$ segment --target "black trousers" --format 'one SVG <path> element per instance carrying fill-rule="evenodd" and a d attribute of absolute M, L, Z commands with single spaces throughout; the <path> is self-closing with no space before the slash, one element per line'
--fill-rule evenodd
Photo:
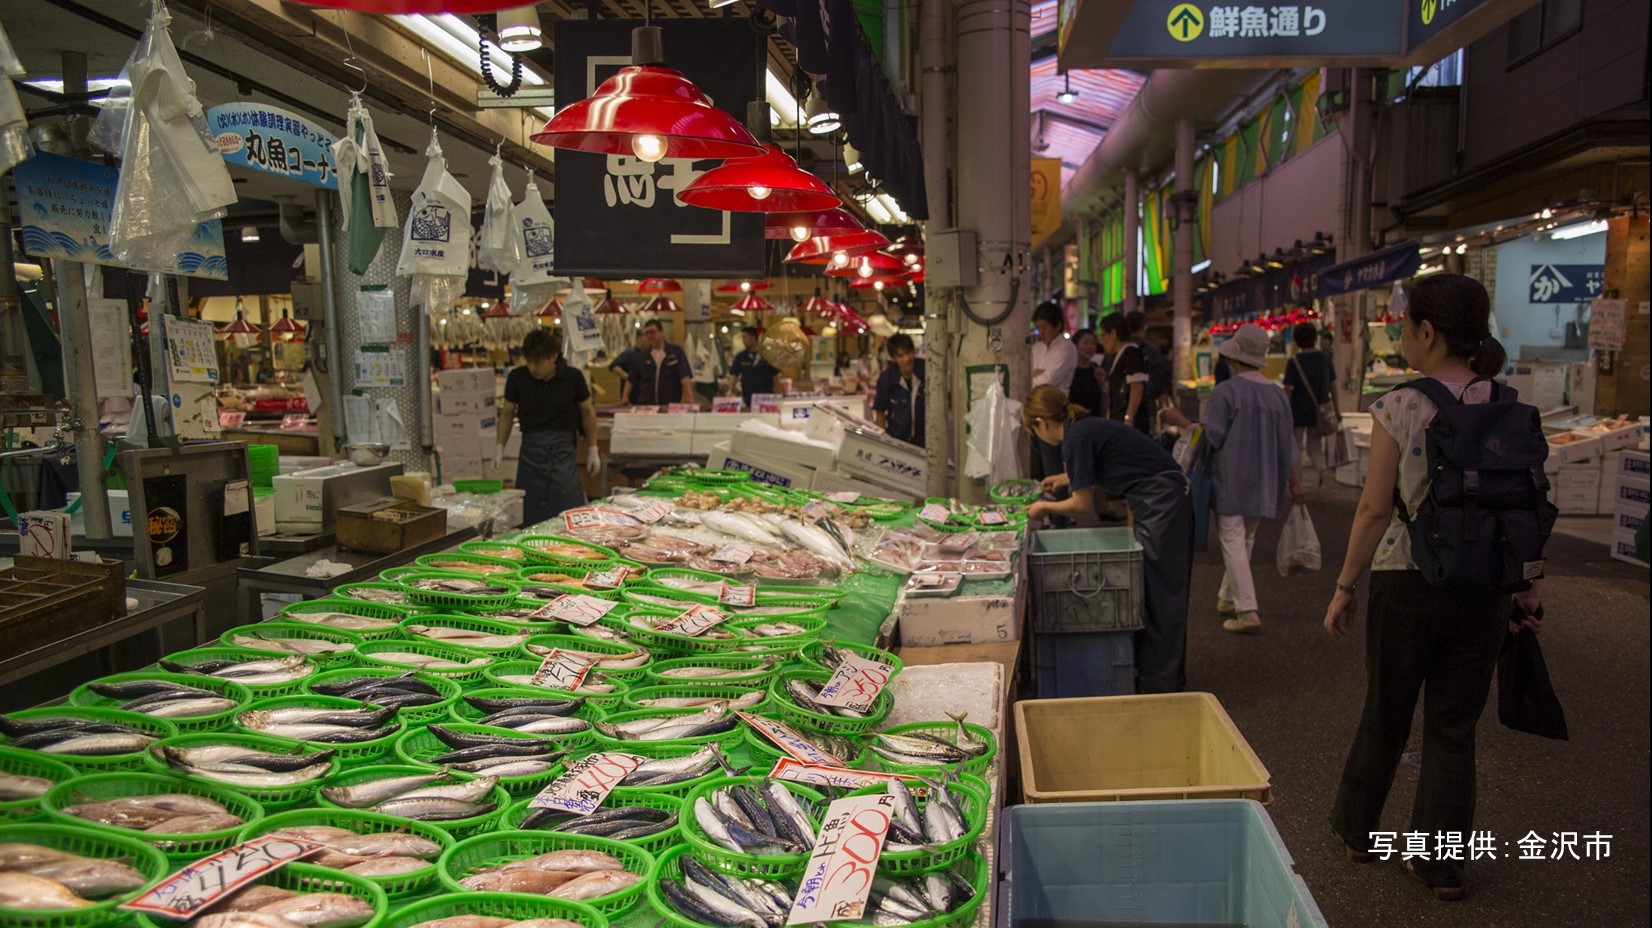
<path fill-rule="evenodd" d="M 1187 620 L 1193 549 L 1193 511 L 1186 478 L 1177 471 L 1141 481 L 1131 487 L 1125 497 L 1134 517 L 1134 535 L 1143 548 L 1145 625 L 1134 634 L 1138 694 L 1182 692 L 1186 687 L 1186 656 Z"/>
<path fill-rule="evenodd" d="M 1372 832 L 1380 828 L 1381 814 L 1409 736 L 1419 691 L 1423 697 L 1423 740 L 1419 780 L 1409 825 L 1403 831 L 1429 834 L 1430 860 L 1414 859 L 1413 865 L 1430 885 L 1460 886 L 1463 879 L 1463 860 L 1432 860 L 1436 833 L 1457 832 L 1465 845 L 1472 830 L 1476 795 L 1475 728 L 1487 700 L 1507 622 L 1508 597 L 1432 586 L 1414 571 L 1372 571 L 1366 621 L 1366 696 L 1362 716 L 1342 775 L 1331 817 L 1332 828 L 1354 849 L 1367 850 Z M 1405 840 L 1397 836 L 1391 846 L 1403 849 Z"/>

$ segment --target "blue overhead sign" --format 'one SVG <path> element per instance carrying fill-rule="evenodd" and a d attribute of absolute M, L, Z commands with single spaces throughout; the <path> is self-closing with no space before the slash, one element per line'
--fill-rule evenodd
<path fill-rule="evenodd" d="M 1330 296 L 1370 289 L 1414 276 L 1422 261 L 1416 240 L 1408 240 L 1336 265 L 1319 272 L 1318 296 Z"/>
<path fill-rule="evenodd" d="M 253 103 L 233 102 L 207 109 L 207 122 L 225 161 L 326 189 L 337 189 L 336 169 L 330 150 L 337 139 L 302 117 L 278 108 Z"/>
<path fill-rule="evenodd" d="M 1604 288 L 1604 265 L 1534 264 L 1530 266 L 1528 302 L 1536 304 L 1543 303 L 1558 304 L 1588 302 L 1600 296 Z"/>

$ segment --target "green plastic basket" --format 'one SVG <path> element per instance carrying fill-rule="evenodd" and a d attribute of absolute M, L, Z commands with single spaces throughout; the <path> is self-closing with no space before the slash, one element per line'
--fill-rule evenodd
<path fill-rule="evenodd" d="M 711 487 L 729 487 L 752 483 L 751 473 L 742 470 L 695 467 L 680 467 L 668 472 L 667 476 L 673 476 L 682 478 L 690 483 L 696 483 Z"/>
<path fill-rule="evenodd" d="M 663 794 L 653 789 L 619 787 L 612 790 L 602 807 L 606 809 L 642 806 L 666 811 L 678 817 L 678 822 L 656 834 L 644 838 L 623 840 L 622 843 L 656 854 L 680 843 L 680 822 L 682 803 L 680 796 Z M 533 810 L 529 806 L 531 797 L 514 804 L 502 814 L 497 823 L 499 830 L 505 832 L 522 830 L 522 823 Z M 546 829 L 526 829 L 538 834 Z"/>
<path fill-rule="evenodd" d="M 748 618 L 739 617 L 727 623 L 728 627 L 739 632 L 748 639 L 748 643 L 773 644 L 777 650 L 784 647 L 797 648 L 807 643 L 818 640 L 827 625 L 827 621 L 821 614 L 823 610 L 816 610 L 776 615 L 767 615 Z M 782 622 L 798 626 L 802 630 L 785 634 L 758 635 L 753 631 L 758 627 Z"/>
<path fill-rule="evenodd" d="M 526 686 L 515 686 L 493 687 L 489 686 L 473 689 L 467 692 L 449 708 L 448 716 L 453 722 L 476 723 L 488 714 L 470 705 L 464 697 L 472 696 L 494 698 L 518 697 L 544 699 L 567 699 L 570 695 L 557 695 L 545 688 Z M 605 720 L 607 712 L 587 698 L 585 703 L 571 715 L 592 722 Z"/>
<path fill-rule="evenodd" d="M 525 688 L 549 698 L 584 697 L 588 704 L 608 712 L 620 708 L 625 694 L 630 688 L 625 682 L 609 678 L 607 682 L 614 688 L 611 693 L 595 693 L 583 690 L 571 691 L 538 686 L 505 678 L 516 676 L 532 676 L 539 668 L 542 662 L 537 660 L 500 661 L 493 663 L 483 673 L 483 677 L 489 686 L 517 689 Z"/>
<path fill-rule="evenodd" d="M 871 646 L 855 643 L 828 641 L 816 641 L 807 643 L 799 648 L 798 655 L 800 663 L 807 668 L 821 670 L 830 673 L 833 669 L 821 658 L 827 646 L 843 650 L 849 650 L 867 659 L 890 665 L 894 668 L 891 677 L 891 681 L 899 676 L 904 664 L 899 657 L 892 652 Z"/>
<path fill-rule="evenodd" d="M 576 584 L 526 580 L 523 576 L 531 576 L 537 573 L 543 575 L 544 571 L 519 571 L 517 575 L 524 604 L 532 604 L 535 608 L 542 607 L 562 595 L 582 595 L 613 602 L 620 602 L 622 598 L 620 589 L 610 589 L 592 590 Z M 544 624 L 554 625 L 558 623 L 548 622 Z M 556 597 L 549 596 L 554 592 Z"/>
<path fill-rule="evenodd" d="M 794 702 L 785 688 L 787 680 L 800 679 L 822 685 L 832 677 L 830 671 L 792 670 L 778 675 L 770 685 L 769 710 L 787 722 L 796 726 L 842 735 L 859 735 L 879 725 L 889 714 L 893 707 L 893 698 L 887 689 L 881 691 L 865 718 L 855 718 L 805 709 Z"/>
<path fill-rule="evenodd" d="M 0 826 L 0 843 L 19 843 L 39 846 L 97 859 L 120 859 L 141 873 L 151 885 L 168 874 L 169 869 L 166 857 L 144 841 L 118 835 L 106 830 L 36 823 Z M 87 928 L 126 920 L 130 916 L 116 907 L 142 894 L 147 886 L 93 901 L 89 906 L 51 909 L 0 908 L 0 923 L 10 928 Z"/>
<path fill-rule="evenodd" d="M 678 740 L 652 742 L 628 741 L 617 752 L 636 755 L 651 759 L 671 759 L 687 756 L 707 746 Z M 657 796 L 681 799 L 702 783 L 727 775 L 721 766 L 713 765 L 709 771 L 698 777 L 667 785 L 643 787 L 617 787 L 615 791 L 630 797 L 652 794 Z M 719 743 L 717 747 L 726 760 L 733 757 L 733 752 L 728 745 Z M 593 752 L 611 752 L 617 749 L 610 745 L 594 746 Z M 571 757 L 569 763 L 579 758 Z"/>
<path fill-rule="evenodd" d="M 935 871 L 951 865 L 970 853 L 984 828 L 988 817 L 991 792 L 987 784 L 971 776 L 946 785 L 965 820 L 966 832 L 961 838 L 922 849 L 906 851 L 891 851 L 886 848 L 879 858 L 878 869 L 885 874 L 904 876 Z M 881 795 L 887 790 L 885 786 L 870 786 L 851 792 L 850 796 Z M 914 796 L 921 820 L 923 811 L 930 800 L 926 796 Z"/>
<path fill-rule="evenodd" d="M 772 581 L 764 582 L 760 580 L 758 584 L 757 601 L 760 606 L 772 601 L 817 601 L 829 608 L 841 602 L 846 593 L 834 587 L 818 586 L 814 587 L 785 585 L 784 581 Z"/>
<path fill-rule="evenodd" d="M 337 628 L 312 622 L 308 623 L 329 630 L 347 631 L 366 641 L 395 637 L 399 634 L 399 623 L 411 611 L 409 607 L 357 600 L 341 596 L 335 596 L 292 604 L 282 609 L 279 620 L 286 622 L 304 622 L 303 615 L 321 612 L 337 612 L 388 623 L 376 628 L 354 629 Z"/>
<path fill-rule="evenodd" d="M 240 648 L 206 647 L 176 652 L 167 656 L 167 660 L 181 665 L 190 666 L 212 660 L 257 661 L 293 655 L 276 655 L 269 652 Z M 304 682 L 321 669 L 315 662 L 306 658 L 304 666 L 310 669 L 308 673 L 293 680 L 277 683 L 252 683 L 236 681 L 246 688 L 254 698 L 264 698 L 301 692 Z M 210 677 L 204 673 L 201 677 Z"/>
<path fill-rule="evenodd" d="M 657 661 L 647 668 L 646 677 L 650 685 L 667 686 L 725 686 L 754 683 L 766 686 L 783 661 L 763 657 L 724 654 L 698 656 Z M 707 667 L 728 670 L 727 676 L 695 678 L 677 678 L 668 675 L 670 671 L 689 667 Z"/>
<path fill-rule="evenodd" d="M 529 561 L 527 553 L 521 546 L 498 540 L 471 541 L 461 544 L 457 550 L 470 554 L 509 561 L 514 563 L 519 567 Z"/>
<path fill-rule="evenodd" d="M 79 773 L 71 766 L 34 751 L 0 747 L 0 774 L 42 778 L 59 785 L 78 777 Z M 13 824 L 46 818 L 40 797 L 30 798 L 0 801 L 0 823 Z"/>
<path fill-rule="evenodd" d="M 235 714 L 245 708 L 255 698 L 247 688 L 232 681 L 198 675 L 190 675 L 165 672 L 135 672 L 108 676 L 90 682 L 95 683 L 115 683 L 151 680 L 176 682 L 183 685 L 214 692 L 235 701 L 235 707 L 220 712 L 187 718 L 171 718 L 179 733 L 221 730 L 231 725 Z M 104 709 L 116 709 L 123 701 L 101 696 L 91 690 L 89 683 L 76 688 L 68 697 L 67 704 L 71 706 Z"/>
<path fill-rule="evenodd" d="M 499 493 L 504 489 L 504 481 L 497 479 L 465 479 L 453 481 L 452 485 L 456 492 L 483 495 Z"/>
<path fill-rule="evenodd" d="M 394 741 L 406 726 L 397 719 L 393 720 L 400 726 L 389 735 L 368 741 L 338 744 L 300 740 L 271 735 L 245 726 L 239 719 L 239 713 L 232 727 L 236 733 L 274 738 L 281 741 L 290 741 L 302 745 L 305 751 L 333 750 L 341 765 L 371 763 L 390 753 Z M 258 711 L 288 708 L 323 708 L 356 709 L 370 706 L 360 700 L 305 693 L 256 701 L 245 711 Z"/>
<path fill-rule="evenodd" d="M 153 750 L 145 755 L 145 763 L 151 772 L 175 775 L 189 781 L 229 788 L 259 802 L 267 812 L 309 802 L 321 784 L 339 771 L 340 763 L 336 756 L 327 761 L 328 769 L 312 780 L 295 784 L 256 786 L 228 783 L 200 775 L 174 770 Z M 302 743 L 286 739 L 252 734 L 198 733 L 167 739 L 160 744 L 171 747 L 184 748 L 221 744 L 226 744 L 279 754 L 311 753 Z"/>
<path fill-rule="evenodd" d="M 398 711 L 397 720 L 408 726 L 421 724 L 446 718 L 450 707 L 460 696 L 462 688 L 456 680 L 441 676 L 415 673 L 413 678 L 430 685 L 437 690 L 440 701 L 422 706 L 407 706 Z M 318 696 L 324 695 L 314 691 L 313 686 L 339 681 L 367 677 L 396 677 L 404 675 L 403 671 L 387 667 L 355 667 L 321 673 L 305 681 L 304 692 Z"/>
<path fill-rule="evenodd" d="M 598 623 L 624 635 L 656 652 L 663 652 L 683 655 L 692 654 L 728 652 L 751 641 L 742 637 L 724 638 L 690 636 L 644 628 L 633 623 L 632 619 L 639 616 L 671 619 L 681 614 L 682 610 L 638 606 L 630 609 L 624 617 L 611 613 Z"/>
<path fill-rule="evenodd" d="M 661 585 L 647 580 L 626 583 L 620 590 L 621 600 L 636 606 L 659 609 L 678 610 L 696 604 L 717 605 L 719 600 L 716 595 L 697 593 Z M 671 603 L 664 603 L 656 600 L 676 600 Z"/>
<path fill-rule="evenodd" d="M 322 892 L 346 894 L 363 900 L 373 907 L 374 917 L 355 928 L 379 928 L 388 912 L 389 904 L 384 891 L 370 879 L 341 871 L 295 862 L 269 872 L 254 882 L 259 885 L 267 885 L 299 892 Z M 177 922 L 153 917 L 141 912 L 136 915 L 136 925 L 140 928 L 176 928 Z"/>
<path fill-rule="evenodd" d="M 584 901 L 612 919 L 633 909 L 643 898 L 647 879 L 656 861 L 651 854 L 633 845 L 598 837 L 537 831 L 503 831 L 472 837 L 459 842 L 442 855 L 439 865 L 439 879 L 443 886 L 455 892 L 465 892 L 458 882 L 477 869 L 558 850 L 587 850 L 605 853 L 619 860 L 627 870 L 643 878 L 619 892 Z"/>
<path fill-rule="evenodd" d="M 42 798 L 42 808 L 53 826 L 72 825 L 140 840 L 160 851 L 174 864 L 189 863 L 231 846 L 242 828 L 263 819 L 264 808 L 251 797 L 228 787 L 167 774 L 122 772 L 84 776 L 59 785 Z M 219 830 L 179 834 L 140 831 L 95 823 L 73 815 L 65 810 L 83 803 L 107 801 L 169 793 L 179 793 L 211 800 L 243 820 L 242 824 Z"/>
<path fill-rule="evenodd" d="M 401 763 L 433 770 L 438 765 L 431 759 L 453 750 L 427 729 L 412 729 L 397 739 L 394 746 L 395 756 Z M 590 743 L 591 737 L 590 730 L 566 736 L 520 733 L 512 729 L 456 722 L 444 723 L 443 727 L 460 732 L 512 738 L 547 740 L 553 742 L 547 752 L 574 751 Z M 514 797 L 536 793 L 560 775 L 566 762 L 565 758 L 544 772 L 525 776 L 506 776 L 498 778 L 499 784 Z M 481 776 L 485 774 L 462 776 Z"/>
<path fill-rule="evenodd" d="M 518 650 L 516 656 L 526 660 L 543 661 L 543 656 L 532 652 L 529 647 L 558 648 L 615 656 L 629 655 L 635 657 L 634 650 L 618 643 L 572 635 L 546 634 L 529 637 Z M 652 659 L 652 654 L 647 654 L 644 663 L 636 667 L 614 668 L 603 666 L 600 659 L 593 669 L 611 681 L 617 681 L 629 684 L 644 678 L 647 666 Z"/>
<path fill-rule="evenodd" d="M 531 562 L 550 565 L 564 564 L 602 569 L 621 557 L 614 549 L 567 537 L 552 535 L 525 535 L 515 541 L 530 554 Z M 583 549 L 585 552 L 561 551 L 552 552 L 545 549 L 547 545 L 572 546 Z"/>
<path fill-rule="evenodd" d="M 406 598 L 406 590 L 395 583 L 381 580 L 340 585 L 334 589 L 333 598 L 344 599 L 354 602 L 400 610 L 405 615 L 412 609 L 412 605 Z M 358 598 L 354 591 L 367 591 L 365 590 L 378 591 L 394 594 L 401 597 L 400 603 L 384 603 L 373 600 Z"/>
<path fill-rule="evenodd" d="M 530 894 L 478 892 L 466 892 L 432 896 L 413 901 L 396 910 L 376 928 L 408 928 L 428 922 L 454 916 L 478 916 L 501 917 L 516 921 L 536 919 L 564 919 L 575 922 L 587 928 L 609 928 L 608 919 L 594 907 L 584 903 Z"/>
<path fill-rule="evenodd" d="M 479 578 L 512 574 L 519 570 L 524 562 L 463 551 L 429 553 L 415 558 L 414 563 L 424 569 L 459 572 L 473 575 Z M 482 568 L 474 571 L 471 567 Z"/>
<path fill-rule="evenodd" d="M 645 705 L 642 700 L 682 698 L 735 700 L 759 692 L 764 698 L 741 711 L 760 712 L 768 698 L 767 688 L 761 685 L 747 686 L 690 684 L 686 685 L 659 685 L 635 687 L 626 693 L 623 703 L 626 710 L 644 712 L 663 707 Z"/>
<path fill-rule="evenodd" d="M 782 758 L 790 756 L 754 728 L 747 724 L 742 746 L 754 764 L 767 771 Z M 855 743 L 858 749 L 853 756 L 842 759 L 848 767 L 858 769 L 868 769 L 872 752 L 852 736 L 849 740 Z M 806 737 L 813 733 L 807 730 L 799 733 Z"/>
<path fill-rule="evenodd" d="M 984 777 L 996 755 L 998 744 L 990 729 L 965 721 L 964 725 L 971 735 L 987 744 L 988 751 L 959 763 L 947 765 L 907 765 L 894 762 L 868 749 L 880 770 L 896 773 L 930 776 L 946 770 L 950 770 L 976 777 Z M 922 733 L 934 735 L 956 744 L 957 722 L 941 722 L 922 722 L 899 725 L 883 729 L 883 733 L 897 735 Z"/>
<path fill-rule="evenodd" d="M 394 764 L 361 766 L 338 774 L 328 780 L 317 793 L 316 807 L 320 809 L 338 809 L 343 808 L 328 800 L 325 790 L 331 787 L 347 787 L 381 779 L 431 773 L 433 768 L 428 764 L 410 765 Z M 500 814 L 510 803 L 511 798 L 503 787 L 496 786 L 488 797 L 493 806 L 482 814 L 466 818 L 441 821 L 433 820 L 422 823 L 448 834 L 456 839 L 491 830 Z M 385 814 L 392 821 L 412 824 L 415 820 Z M 472 779 L 468 774 L 452 774 L 455 780 Z"/>
<path fill-rule="evenodd" d="M 483 577 L 426 569 L 418 569 L 399 576 L 396 582 L 406 590 L 410 605 L 417 607 L 433 607 L 440 610 L 481 611 L 506 608 L 516 601 L 520 595 L 517 585 L 505 575 L 499 574 Z M 452 580 L 455 576 L 483 580 L 488 586 L 501 588 L 501 593 L 469 593 L 421 589 L 411 584 L 423 579 L 446 578 Z"/>
<path fill-rule="evenodd" d="M 994 503 L 1001 505 L 1025 505 L 1037 499 L 1044 492 L 1038 482 L 1027 478 L 1011 478 L 994 484 L 989 491 L 989 496 Z"/>
<path fill-rule="evenodd" d="M 280 649 L 274 645 L 262 646 L 236 644 L 232 639 L 237 636 L 285 638 L 324 641 L 347 646 L 343 649 L 328 653 L 309 654 L 310 659 L 318 668 L 331 669 L 352 666 L 356 660 L 355 650 L 366 640 L 355 633 L 301 621 L 274 620 L 235 628 L 224 633 L 219 640 L 221 646 L 235 648 L 245 647 L 285 656 L 295 652 Z"/>
<path fill-rule="evenodd" d="M 742 727 L 737 723 L 731 730 L 715 734 L 684 738 L 664 739 L 643 741 L 615 738 L 603 734 L 599 731 L 595 733 L 594 740 L 601 750 L 635 753 L 629 749 L 639 745 L 656 745 L 696 747 L 714 743 L 729 748 L 739 741 Z M 698 708 L 669 709 L 667 708 L 612 712 L 604 721 L 608 724 L 617 724 L 638 719 L 665 716 L 691 715 L 705 710 Z"/>
<path fill-rule="evenodd" d="M 455 844 L 455 839 L 446 832 L 429 824 L 365 811 L 327 807 L 290 811 L 274 814 L 241 830 L 235 839 L 238 844 L 283 828 L 309 826 L 322 826 L 342 828 L 361 834 L 406 833 L 437 843 L 444 852 Z M 439 853 L 426 867 L 404 874 L 362 877 L 380 888 L 389 899 L 408 899 L 428 893 L 437 883 Z"/>
<path fill-rule="evenodd" d="M 693 811 L 696 801 L 701 798 L 708 798 L 716 790 L 735 785 L 760 786 L 766 778 L 746 776 L 718 778 L 699 785 L 685 797 L 681 825 L 684 842 L 704 863 L 716 870 L 738 876 L 765 879 L 775 879 L 796 875 L 802 871 L 810 855 L 809 851 L 774 856 L 745 854 L 728 850 L 707 837 L 696 820 Z M 815 790 L 785 781 L 775 781 L 799 796 L 807 813 L 811 803 L 823 802 L 824 796 Z M 819 825 L 817 820 L 814 824 L 818 831 Z"/>
<path fill-rule="evenodd" d="M 144 732 L 158 739 L 164 739 L 176 736 L 179 730 L 173 722 L 141 714 L 110 709 L 67 706 L 28 709 L 9 714 L 10 718 L 19 721 L 38 719 L 67 718 L 119 724 Z M 38 751 L 43 758 L 69 764 L 83 773 L 144 769 L 146 752 L 140 751 L 98 756 Z"/>
<path fill-rule="evenodd" d="M 487 653 L 477 650 L 433 643 L 420 640 L 392 639 L 365 643 L 358 651 L 358 662 L 365 667 L 389 668 L 404 672 L 415 671 L 426 676 L 447 678 L 462 685 L 480 680 L 490 658 Z M 408 652 L 458 662 L 479 661 L 474 664 L 450 668 L 432 667 L 399 663 L 393 659 L 378 655 Z"/>
<path fill-rule="evenodd" d="M 463 647 L 492 655 L 513 654 L 520 648 L 520 643 L 502 647 L 485 646 L 428 638 L 408 629 L 411 625 L 460 629 L 494 635 L 521 636 L 525 639 L 528 632 L 521 624 L 467 615 L 457 615 L 440 613 L 410 615 L 402 624 L 402 638 L 413 641 L 426 641 L 446 646 Z"/>

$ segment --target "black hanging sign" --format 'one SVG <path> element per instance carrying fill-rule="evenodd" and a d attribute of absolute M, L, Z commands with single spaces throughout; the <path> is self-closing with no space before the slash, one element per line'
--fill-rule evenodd
<path fill-rule="evenodd" d="M 617 277 L 667 276 L 700 278 L 761 276 L 764 266 L 764 216 L 754 213 L 728 213 L 681 204 L 675 195 L 704 172 L 720 164 L 719 160 L 646 162 L 630 155 L 605 155 L 559 149 L 556 155 L 555 248 L 557 272 L 570 276 Z M 667 67 L 680 71 L 720 108 L 743 121 L 748 101 L 763 99 L 760 38 L 745 19 L 656 20 L 663 31 Z M 614 20 L 566 20 L 556 23 L 555 96 L 559 109 L 594 94 L 598 85 L 630 62 L 631 32 L 641 22 Z"/>

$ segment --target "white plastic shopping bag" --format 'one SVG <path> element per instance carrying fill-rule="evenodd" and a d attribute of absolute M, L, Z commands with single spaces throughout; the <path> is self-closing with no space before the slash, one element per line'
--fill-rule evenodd
<path fill-rule="evenodd" d="M 1319 571 L 1321 564 L 1321 551 L 1318 538 L 1305 504 L 1294 503 L 1283 525 L 1277 551 L 1277 566 L 1281 576 Z"/>
<path fill-rule="evenodd" d="M 413 196 L 409 215 L 405 224 L 403 245 L 396 270 L 399 276 L 421 275 L 431 277 L 464 278 L 468 276 L 471 238 L 471 196 L 449 172 L 434 130 L 426 153 L 429 159 L 420 184 Z"/>
<path fill-rule="evenodd" d="M 512 218 L 517 240 L 518 263 L 512 275 L 512 287 L 523 287 L 549 283 L 557 276 L 554 269 L 554 225 L 541 193 L 531 173 L 522 199 L 512 210 Z"/>
<path fill-rule="evenodd" d="M 513 208 L 510 190 L 503 172 L 503 160 L 498 150 L 489 161 L 492 169 L 478 245 L 477 263 L 480 268 L 507 275 L 514 274 L 518 264 L 518 248 L 513 221 Z"/>
<path fill-rule="evenodd" d="M 387 160 L 375 131 L 371 117 L 358 95 L 352 95 L 344 135 L 330 148 L 338 171 L 340 211 L 342 224 L 348 238 L 348 261 L 351 272 L 363 274 L 375 259 L 387 230 L 395 229 L 399 224 L 389 187 L 390 174 Z"/>
<path fill-rule="evenodd" d="M 563 326 L 565 341 L 565 352 L 596 352 L 605 350 L 606 345 L 593 307 L 577 278 L 563 307 Z"/>

